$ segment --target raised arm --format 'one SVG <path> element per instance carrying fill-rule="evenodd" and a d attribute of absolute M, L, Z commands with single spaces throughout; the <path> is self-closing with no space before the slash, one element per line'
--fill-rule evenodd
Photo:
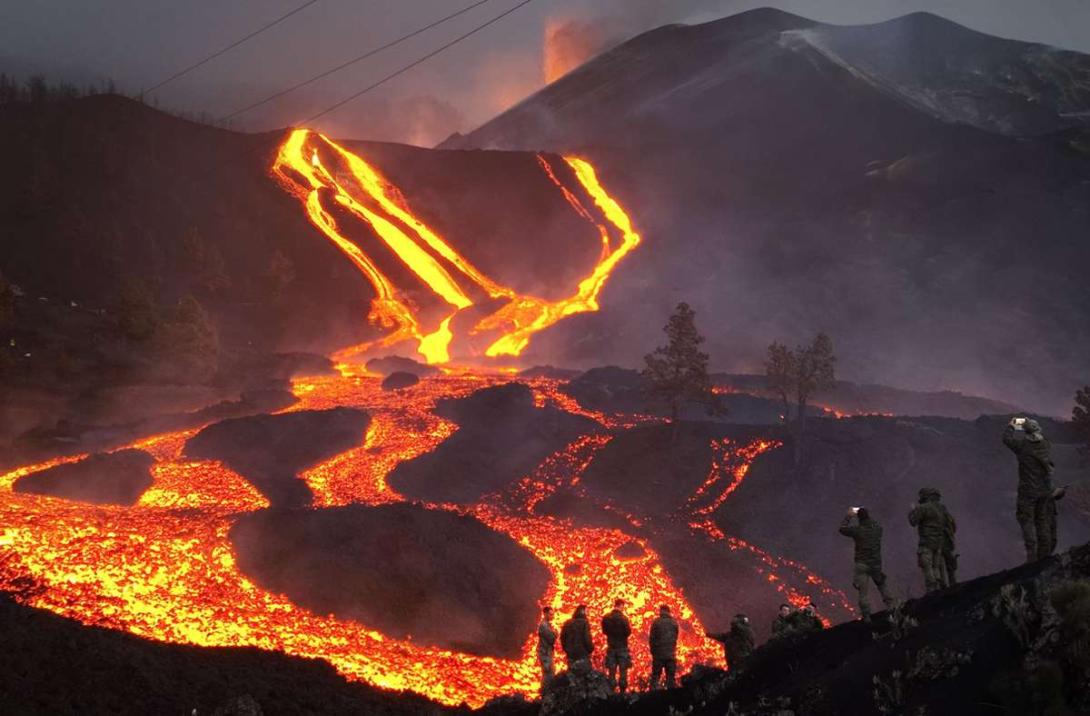
<path fill-rule="evenodd" d="M 852 524 L 852 515 L 846 515 L 842 521 L 839 530 L 840 534 L 850 537 L 855 537 L 858 530 L 858 526 Z"/>
<path fill-rule="evenodd" d="M 1017 431 L 1011 422 L 1006 428 L 1003 434 L 1002 439 L 1003 444 L 1017 454 L 1021 452 L 1024 440 L 1024 433 Z"/>

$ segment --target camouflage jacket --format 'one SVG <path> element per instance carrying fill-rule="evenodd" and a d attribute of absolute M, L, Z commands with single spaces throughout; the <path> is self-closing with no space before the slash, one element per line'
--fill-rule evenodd
<path fill-rule="evenodd" d="M 538 635 L 538 645 L 537 649 L 539 653 L 546 653 L 551 654 L 554 650 L 555 643 L 558 635 L 554 627 L 548 621 L 542 620 L 539 625 L 537 633 Z"/>
<path fill-rule="evenodd" d="M 881 553 L 882 527 L 873 517 L 864 522 L 853 524 L 851 515 L 844 517 L 839 529 L 840 533 L 853 539 L 855 546 L 854 560 L 857 563 L 880 568 L 882 560 Z"/>
<path fill-rule="evenodd" d="M 569 660 L 573 661 L 589 657 L 594 649 L 588 619 L 574 617 L 566 622 L 561 629 L 560 638 L 562 647 Z"/>
<path fill-rule="evenodd" d="M 631 633 L 631 626 L 627 617 L 622 613 L 615 609 L 605 616 L 602 620 L 601 625 L 603 633 L 606 635 L 608 648 L 613 649 L 626 649 L 628 646 L 628 639 Z"/>
<path fill-rule="evenodd" d="M 1043 437 L 1039 440 L 1029 440 L 1023 432 L 1015 430 L 1013 426 L 1008 425 L 1002 438 L 1003 442 L 1017 457 L 1019 478 L 1018 493 L 1020 497 L 1039 498 L 1052 494 L 1052 485 L 1050 476 L 1055 468 L 1050 456 L 1051 446 L 1048 440 Z"/>
<path fill-rule="evenodd" d="M 649 636 L 649 644 L 653 659 L 671 659 L 676 658 L 676 650 L 679 633 L 679 627 L 677 621 L 671 616 L 658 616 L 651 625 Z"/>
<path fill-rule="evenodd" d="M 944 506 L 940 502 L 928 501 L 919 504 L 911 510 L 908 516 L 909 523 L 917 528 L 919 548 L 929 550 L 940 551 L 946 547 L 948 531 L 954 521 Z"/>

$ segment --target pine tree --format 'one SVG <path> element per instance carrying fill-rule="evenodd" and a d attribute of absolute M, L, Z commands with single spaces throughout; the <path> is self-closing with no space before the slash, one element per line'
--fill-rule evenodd
<path fill-rule="evenodd" d="M 702 402 L 710 406 L 715 405 L 707 368 L 709 356 L 698 349 L 705 339 L 698 331 L 694 321 L 695 313 L 687 303 L 679 303 L 664 328 L 668 341 L 667 345 L 658 347 L 654 352 L 645 356 L 645 367 L 641 374 L 649 384 L 648 391 L 652 401 L 668 406 L 675 439 L 677 434 L 679 410 L 686 401 Z"/>

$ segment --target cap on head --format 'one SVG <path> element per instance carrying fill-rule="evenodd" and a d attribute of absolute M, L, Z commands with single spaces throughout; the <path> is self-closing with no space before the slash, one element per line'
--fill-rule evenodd
<path fill-rule="evenodd" d="M 1041 432 L 1041 427 L 1038 421 L 1034 419 L 1027 419 L 1023 427 L 1024 431 L 1028 434 L 1035 434 Z"/>
<path fill-rule="evenodd" d="M 864 507 L 860 507 L 856 513 L 858 520 L 865 521 L 869 519 L 869 514 L 868 510 Z"/>

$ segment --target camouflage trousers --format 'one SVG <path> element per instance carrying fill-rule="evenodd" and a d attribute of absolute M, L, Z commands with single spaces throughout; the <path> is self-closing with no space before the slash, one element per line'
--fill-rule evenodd
<path fill-rule="evenodd" d="M 542 688 L 549 684 L 553 678 L 555 673 L 554 659 L 554 655 L 551 650 L 547 651 L 538 649 L 537 654 L 542 674 L 541 678 Z"/>
<path fill-rule="evenodd" d="M 853 584 L 858 593 L 858 602 L 861 615 L 865 618 L 869 618 L 871 611 L 868 594 L 870 582 L 873 582 L 877 587 L 886 608 L 891 608 L 894 603 L 894 599 L 888 590 L 886 583 L 886 576 L 882 570 L 881 565 L 855 563 L 854 567 Z"/>
<path fill-rule="evenodd" d="M 934 592 L 949 585 L 947 574 L 947 564 L 946 557 L 942 549 L 931 549 L 920 546 L 918 550 L 918 563 L 923 573 L 926 592 Z"/>
<path fill-rule="evenodd" d="M 1057 543 L 1056 507 L 1055 500 L 1049 495 L 1038 497 L 1019 494 L 1016 506 L 1016 517 L 1023 534 L 1027 562 L 1032 562 L 1047 557 L 1053 553 Z"/>

